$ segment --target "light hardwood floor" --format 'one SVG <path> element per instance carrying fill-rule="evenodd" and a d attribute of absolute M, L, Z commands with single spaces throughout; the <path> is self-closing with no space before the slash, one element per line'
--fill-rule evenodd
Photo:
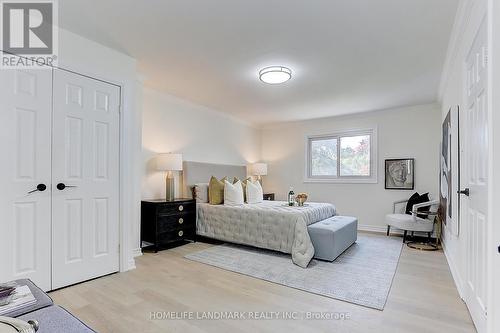
<path fill-rule="evenodd" d="M 389 297 L 384 312 L 301 291 L 198 263 L 182 258 L 186 254 L 204 249 L 212 245 L 199 242 L 153 254 L 146 254 L 137 258 L 137 269 L 129 272 L 112 275 L 50 293 L 56 303 L 63 306 L 100 333 L 114 332 L 119 333 L 128 332 L 141 333 L 164 332 L 362 332 L 454 332 L 476 332 L 464 304 L 460 299 L 454 284 L 443 252 L 422 252 L 404 247 Z M 151 312 L 194 312 L 201 313 L 206 311 L 251 312 L 273 311 L 316 312 L 337 312 L 350 314 L 347 320 L 186 320 L 178 319 L 150 320 Z"/>

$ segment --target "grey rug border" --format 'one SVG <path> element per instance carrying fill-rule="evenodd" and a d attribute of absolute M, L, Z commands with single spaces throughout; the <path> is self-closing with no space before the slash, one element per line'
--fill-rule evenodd
<path fill-rule="evenodd" d="M 399 267 L 402 253 L 403 251 L 404 245 L 406 245 L 406 243 L 402 243 L 401 246 L 401 248 L 398 257 L 397 263 L 395 269 L 389 288 L 386 299 L 383 305 L 382 309 L 378 309 L 376 310 L 382 311 L 384 310 L 388 300 L 391 293 L 393 284 Z M 387 236 L 390 237 L 392 236 Z M 357 303 L 352 303 L 355 304 Z"/>
<path fill-rule="evenodd" d="M 389 289 L 384 303 L 382 307 L 383 308 L 379 308 L 353 302 L 341 297 L 334 297 L 323 294 L 318 293 L 300 288 L 269 280 L 270 279 L 261 278 L 248 274 L 234 270 L 223 268 L 213 264 L 205 262 L 200 261 L 193 258 L 189 258 L 190 255 L 205 251 L 205 249 L 188 254 L 182 257 L 185 259 L 202 264 L 224 271 L 235 273 L 240 275 L 249 277 L 293 289 L 308 293 L 322 297 L 338 300 L 344 302 L 355 305 L 379 311 L 384 311 L 387 302 L 392 290 L 392 286 L 399 267 L 402 251 L 403 253 L 403 244 L 402 242 L 395 270 L 391 280 Z M 260 248 L 244 245 L 233 243 L 225 242 L 222 244 L 215 245 L 212 247 L 219 247 L 228 245 L 233 246 L 260 249 Z M 263 250 L 280 253 L 279 251 L 275 251 L 264 249 Z M 348 247 L 341 255 L 345 253 L 349 249 Z M 314 259 L 313 260 L 323 261 L 324 260 Z"/>

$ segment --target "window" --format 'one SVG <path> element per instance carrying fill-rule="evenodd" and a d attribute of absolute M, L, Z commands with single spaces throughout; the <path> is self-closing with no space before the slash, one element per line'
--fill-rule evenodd
<path fill-rule="evenodd" d="M 320 136 L 311 136 L 307 137 L 306 181 L 317 182 L 344 182 L 377 183 L 376 142 L 376 129 L 351 131 Z"/>

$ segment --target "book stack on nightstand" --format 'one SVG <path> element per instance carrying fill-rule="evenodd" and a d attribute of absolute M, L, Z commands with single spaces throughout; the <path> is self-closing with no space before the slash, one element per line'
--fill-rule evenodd
<path fill-rule="evenodd" d="M 157 253 L 160 246 L 180 244 L 185 240 L 196 241 L 196 201 L 192 199 L 176 199 L 171 201 L 159 200 L 154 200 L 142 201 L 141 206 L 141 234 L 142 248 L 153 247 Z"/>

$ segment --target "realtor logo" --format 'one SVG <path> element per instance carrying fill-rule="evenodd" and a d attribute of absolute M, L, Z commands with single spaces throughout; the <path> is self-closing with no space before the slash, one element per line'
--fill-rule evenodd
<path fill-rule="evenodd" d="M 1 16 L 2 20 L 1 43 L 3 52 L 1 64 L 3 68 L 22 67 L 38 67 L 46 65 L 53 66 L 56 59 L 57 33 L 57 21 L 56 2 L 52 0 L 33 0 L 29 2 L 17 0 L 5 0 L 1 2 Z M 18 58 L 12 55 L 18 55 Z"/>

